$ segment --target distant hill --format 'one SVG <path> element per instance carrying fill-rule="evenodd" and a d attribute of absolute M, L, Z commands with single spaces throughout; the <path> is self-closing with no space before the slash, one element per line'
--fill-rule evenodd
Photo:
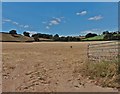
<path fill-rule="evenodd" d="M 105 39 L 104 40 L 105 35 L 101 34 L 103 35 L 100 35 L 88 38 L 82 39 L 84 41 L 104 41 Z M 119 40 L 120 38 L 120 34 L 113 34 L 113 37 L 116 37 L 110 40 Z"/>
<path fill-rule="evenodd" d="M 20 34 L 15 34 L 13 37 L 11 34 L 3 32 L 0 32 L 0 41 L 5 42 L 30 42 L 34 41 L 34 39 L 30 37 L 24 36 Z"/>
<path fill-rule="evenodd" d="M 103 40 L 104 39 L 104 35 L 99 35 L 97 36 L 88 38 L 82 39 L 87 41 L 88 39 L 88 41 L 91 40 L 91 41 L 96 40 Z"/>

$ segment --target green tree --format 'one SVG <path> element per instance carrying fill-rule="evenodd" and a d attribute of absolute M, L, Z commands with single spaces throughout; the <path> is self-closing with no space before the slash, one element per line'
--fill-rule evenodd
<path fill-rule="evenodd" d="M 104 30 L 103 35 L 108 34 L 109 34 L 109 31 L 105 31 Z"/>
<path fill-rule="evenodd" d="M 60 39 L 58 34 L 56 34 L 55 36 L 54 34 L 53 40 L 55 41 L 59 41 Z"/>
<path fill-rule="evenodd" d="M 23 35 L 29 37 L 30 37 L 30 33 L 28 32 L 23 32 Z"/>
<path fill-rule="evenodd" d="M 88 38 L 93 37 L 98 35 L 93 33 L 89 33 L 84 37 Z"/>
<path fill-rule="evenodd" d="M 104 39 L 105 40 L 112 40 L 113 38 L 113 34 L 111 33 L 107 34 L 105 34 Z"/>
<path fill-rule="evenodd" d="M 10 32 L 9 30 L 9 34 L 17 34 L 17 31 L 15 30 L 11 30 Z"/>

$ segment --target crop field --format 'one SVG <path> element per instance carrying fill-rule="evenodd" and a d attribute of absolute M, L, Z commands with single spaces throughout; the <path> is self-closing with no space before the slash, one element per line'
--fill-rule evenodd
<path fill-rule="evenodd" d="M 2 82 L 2 91 L 5 92 L 102 92 L 111 92 L 118 91 L 111 88 L 104 88 L 100 86 L 98 86 L 93 83 L 88 79 L 83 77 L 83 75 L 76 71 L 75 71 L 80 65 L 86 63 L 84 62 L 88 62 L 87 51 L 88 43 L 97 43 L 95 42 L 41 42 L 29 43 L 17 42 L 19 43 L 11 42 L 3 42 L 2 45 L 2 59 L 3 63 Z"/>

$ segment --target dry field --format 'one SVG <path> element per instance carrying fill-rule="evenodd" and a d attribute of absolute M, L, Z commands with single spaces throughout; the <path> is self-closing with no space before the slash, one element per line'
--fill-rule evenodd
<path fill-rule="evenodd" d="M 97 92 L 101 92 L 101 91 L 105 92 L 109 92 L 116 91 L 116 90 L 109 88 L 104 88 L 97 86 L 92 83 L 87 79 L 82 78 L 82 75 L 78 74 L 74 71 L 76 67 L 77 66 L 85 62 L 87 62 L 87 46 L 88 42 L 78 42 L 80 43 L 72 42 L 67 42 L 69 43 L 61 42 L 53 42 L 49 43 L 45 42 L 37 43 L 9 43 L 5 42 L 7 43 L 2 43 L 3 48 L 2 49 L 3 70 L 2 83 L 2 88 L 3 92 L 93 92 L 91 91 Z"/>

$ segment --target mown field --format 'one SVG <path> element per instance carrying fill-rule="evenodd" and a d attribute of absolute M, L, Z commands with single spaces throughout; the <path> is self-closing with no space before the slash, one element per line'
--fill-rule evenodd
<path fill-rule="evenodd" d="M 88 66 L 86 68 L 86 63 L 88 62 L 87 55 L 87 48 L 88 42 L 54 42 L 24 43 L 21 42 L 17 43 L 8 42 L 4 43 L 3 41 L 2 46 L 3 46 L 2 51 L 3 69 L 2 84 L 2 88 L 3 92 L 16 92 L 14 91 L 21 92 L 102 92 L 111 92 L 118 91 L 111 88 L 103 87 L 98 84 L 94 85 L 96 84 L 88 77 L 87 73 L 93 71 L 93 75 L 91 72 L 92 77 L 93 76 L 95 72 L 92 70 L 96 68 L 94 68 L 90 69 L 91 67 L 91 65 L 89 66 L 90 68 L 87 70 Z"/>

